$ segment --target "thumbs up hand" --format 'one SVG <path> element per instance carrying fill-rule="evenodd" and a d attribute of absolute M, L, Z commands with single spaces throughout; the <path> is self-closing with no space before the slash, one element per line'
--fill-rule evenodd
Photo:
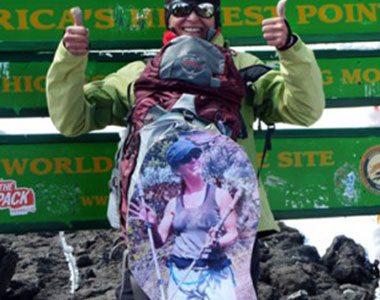
<path fill-rule="evenodd" d="M 266 41 L 267 41 L 268 45 L 275 46 L 279 50 L 284 50 L 290 47 L 292 43 L 292 37 L 290 28 L 286 20 L 285 11 L 286 0 L 280 0 L 277 5 L 277 13 L 278 17 L 266 19 L 262 22 L 262 26 L 263 36 Z"/>
<path fill-rule="evenodd" d="M 83 18 L 82 13 L 79 7 L 77 7 L 70 10 L 73 16 L 74 20 L 74 26 L 69 26 L 65 29 L 65 33 L 63 37 L 63 44 L 65 47 L 71 54 L 76 56 L 85 55 L 88 53 L 89 44 L 88 29 L 83 26 Z"/>

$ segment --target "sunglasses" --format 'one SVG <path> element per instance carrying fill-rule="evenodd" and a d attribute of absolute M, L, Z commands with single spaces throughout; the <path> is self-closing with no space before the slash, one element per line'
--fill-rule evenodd
<path fill-rule="evenodd" d="M 215 14 L 215 8 L 213 4 L 206 2 L 197 4 L 191 3 L 179 2 L 175 2 L 175 3 L 168 5 L 167 9 L 169 10 L 170 14 L 174 15 L 176 17 L 185 17 L 189 16 L 194 10 L 199 17 L 208 19 L 213 17 Z"/>
<path fill-rule="evenodd" d="M 181 160 L 177 163 L 180 164 L 187 164 L 191 162 L 193 158 L 198 160 L 201 155 L 201 151 L 192 151 Z"/>

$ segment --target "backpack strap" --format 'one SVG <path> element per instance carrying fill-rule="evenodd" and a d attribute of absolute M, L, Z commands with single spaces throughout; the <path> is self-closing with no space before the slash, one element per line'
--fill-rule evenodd
<path fill-rule="evenodd" d="M 247 97 L 249 98 L 253 98 L 254 96 L 252 87 L 253 83 L 257 81 L 257 80 L 268 72 L 272 70 L 273 69 L 265 65 L 257 64 L 259 65 L 255 65 L 244 68 L 240 70 L 239 71 L 241 76 L 246 84 L 246 89 Z"/>
<path fill-rule="evenodd" d="M 253 99 L 254 97 L 254 92 L 252 88 L 252 86 L 257 80 L 268 72 L 272 70 L 273 69 L 265 65 L 259 64 L 255 65 L 244 68 L 240 70 L 239 69 L 240 74 L 244 81 L 246 85 L 246 90 L 247 98 L 249 98 Z M 243 139 L 248 137 L 247 127 L 242 116 L 240 114 L 240 118 L 242 126 L 242 130 L 240 138 L 244 138 Z"/>
<path fill-rule="evenodd" d="M 244 120 L 243 116 L 240 111 L 239 117 L 241 125 L 241 131 L 239 137 L 239 138 L 244 139 L 248 138 L 248 132 L 247 127 Z"/>
<path fill-rule="evenodd" d="M 257 177 L 258 181 L 260 179 L 260 175 L 264 164 L 267 152 L 271 150 L 272 148 L 272 137 L 273 133 L 275 130 L 275 125 L 273 124 L 269 124 L 267 130 L 266 129 L 265 141 L 262 158 L 261 161 L 260 166 L 257 172 Z M 259 129 L 261 132 L 261 121 L 259 121 Z"/>
<path fill-rule="evenodd" d="M 256 81 L 268 72 L 273 69 L 263 64 L 259 64 L 255 65 L 245 68 L 244 68 L 239 71 L 242 77 L 246 84 L 246 91 L 248 97 L 254 98 L 254 92 L 252 86 Z M 268 124 L 268 126 L 265 137 L 265 142 L 263 151 L 263 155 L 261 161 L 260 166 L 257 172 L 257 176 L 258 180 L 259 180 L 266 156 L 268 151 L 270 151 L 272 147 L 271 138 L 272 140 L 272 135 L 275 129 L 275 124 Z M 259 130 L 261 130 L 261 120 L 259 120 Z"/>
<path fill-rule="evenodd" d="M 272 70 L 273 69 L 265 65 L 259 64 L 256 65 L 250 66 L 239 70 L 240 73 L 243 79 L 247 84 L 250 83 L 252 84 L 253 83 L 259 79 L 262 76 L 268 72 Z"/>
<path fill-rule="evenodd" d="M 171 110 L 172 112 L 176 111 L 180 111 L 183 114 L 186 121 L 191 122 L 193 121 L 195 116 L 197 116 L 196 110 L 195 107 L 195 95 L 184 93 L 177 101 L 173 106 Z"/>
<path fill-rule="evenodd" d="M 172 108 L 170 112 L 180 112 L 184 118 L 187 122 L 192 123 L 195 121 L 199 121 L 204 124 L 209 124 L 214 123 L 220 132 L 221 133 L 228 136 L 231 131 L 232 130 L 220 120 L 216 119 L 213 123 L 203 118 L 198 115 L 195 108 L 195 104 L 196 96 L 191 94 L 184 93 L 177 101 Z"/>

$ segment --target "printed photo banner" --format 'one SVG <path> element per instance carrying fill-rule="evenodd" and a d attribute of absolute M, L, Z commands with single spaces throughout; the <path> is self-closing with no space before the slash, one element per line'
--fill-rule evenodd
<path fill-rule="evenodd" d="M 22 232 L 34 230 L 83 229 L 109 226 L 105 216 L 108 196 L 108 184 L 118 137 L 114 135 L 97 134 L 83 137 L 79 139 L 67 139 L 60 136 L 0 136 L 0 232 Z M 335 130 L 277 131 L 273 140 L 273 149 L 269 154 L 262 172 L 262 179 L 266 188 L 270 202 L 276 218 L 293 218 L 372 214 L 380 213 L 380 129 Z M 263 149 L 263 137 L 259 136 L 257 149 Z M 261 153 L 257 157 L 260 161 Z"/>
<path fill-rule="evenodd" d="M 252 284 L 244 279 L 249 278 L 250 271 L 247 262 L 250 258 L 256 235 L 260 213 L 259 189 L 257 178 L 247 155 L 242 148 L 228 137 L 205 130 L 185 130 L 178 125 L 179 130 L 169 129 L 150 145 L 136 174 L 134 188 L 128 210 L 128 248 L 130 252 L 128 264 L 133 275 L 139 285 L 152 300 L 167 299 L 188 299 L 193 298 L 231 300 L 257 300 L 256 294 Z"/>
<path fill-rule="evenodd" d="M 323 77 L 324 87 L 328 107 L 380 105 L 380 56 L 374 56 L 374 51 L 358 52 L 335 52 L 329 57 L 321 51 L 316 53 Z M 0 63 L 0 117 L 27 116 L 47 116 L 45 89 L 46 74 L 50 64 L 51 55 L 38 62 L 39 56 L 35 56 L 32 62 L 25 61 L 25 56 L 22 61 L 14 60 Z M 107 57 L 106 53 L 92 56 L 87 69 L 87 82 L 101 79 L 125 65 L 127 61 L 140 59 L 144 57 L 135 53 L 120 55 L 112 55 L 112 59 Z M 279 68 L 278 62 L 272 59 L 273 53 L 252 53 L 265 60 L 272 68 Z"/>
<path fill-rule="evenodd" d="M 73 20 L 69 11 L 71 7 L 80 6 L 84 13 L 84 21 L 90 32 L 92 47 L 99 49 L 128 49 L 160 47 L 162 34 L 165 27 L 163 0 L 136 0 L 132 1 L 98 0 L 87 1 L 83 0 L 57 0 L 53 1 L 41 0 L 30 1 L 26 0 L 11 1 L 7 0 L 0 0 L 0 33 L 2 40 L 0 51 L 18 51 L 51 50 L 56 47 L 65 27 L 72 24 Z M 329 42 L 379 40 L 380 11 L 378 2 L 371 0 L 326 0 L 322 1 L 300 0 L 290 0 L 287 5 L 286 14 L 294 31 L 302 36 L 306 42 Z M 276 0 L 256 1 L 243 0 L 238 2 L 231 0 L 224 0 L 221 14 L 224 35 L 235 45 L 241 45 L 264 44 L 261 31 L 261 23 L 263 19 L 276 16 Z"/>

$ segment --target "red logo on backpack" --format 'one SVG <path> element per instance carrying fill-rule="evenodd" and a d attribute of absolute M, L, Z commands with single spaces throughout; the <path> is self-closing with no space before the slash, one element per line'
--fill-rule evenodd
<path fill-rule="evenodd" d="M 191 78 L 195 77 L 198 74 L 202 72 L 205 68 L 205 62 L 204 60 L 193 55 L 187 55 L 182 58 L 181 59 L 181 65 L 182 69 L 184 72 L 186 74 Z"/>
<path fill-rule="evenodd" d="M 0 210 L 9 209 L 11 216 L 25 215 L 29 213 L 34 213 L 36 210 L 35 204 L 36 204 L 34 191 L 30 188 L 18 187 L 16 181 L 10 180 L 0 180 Z"/>

